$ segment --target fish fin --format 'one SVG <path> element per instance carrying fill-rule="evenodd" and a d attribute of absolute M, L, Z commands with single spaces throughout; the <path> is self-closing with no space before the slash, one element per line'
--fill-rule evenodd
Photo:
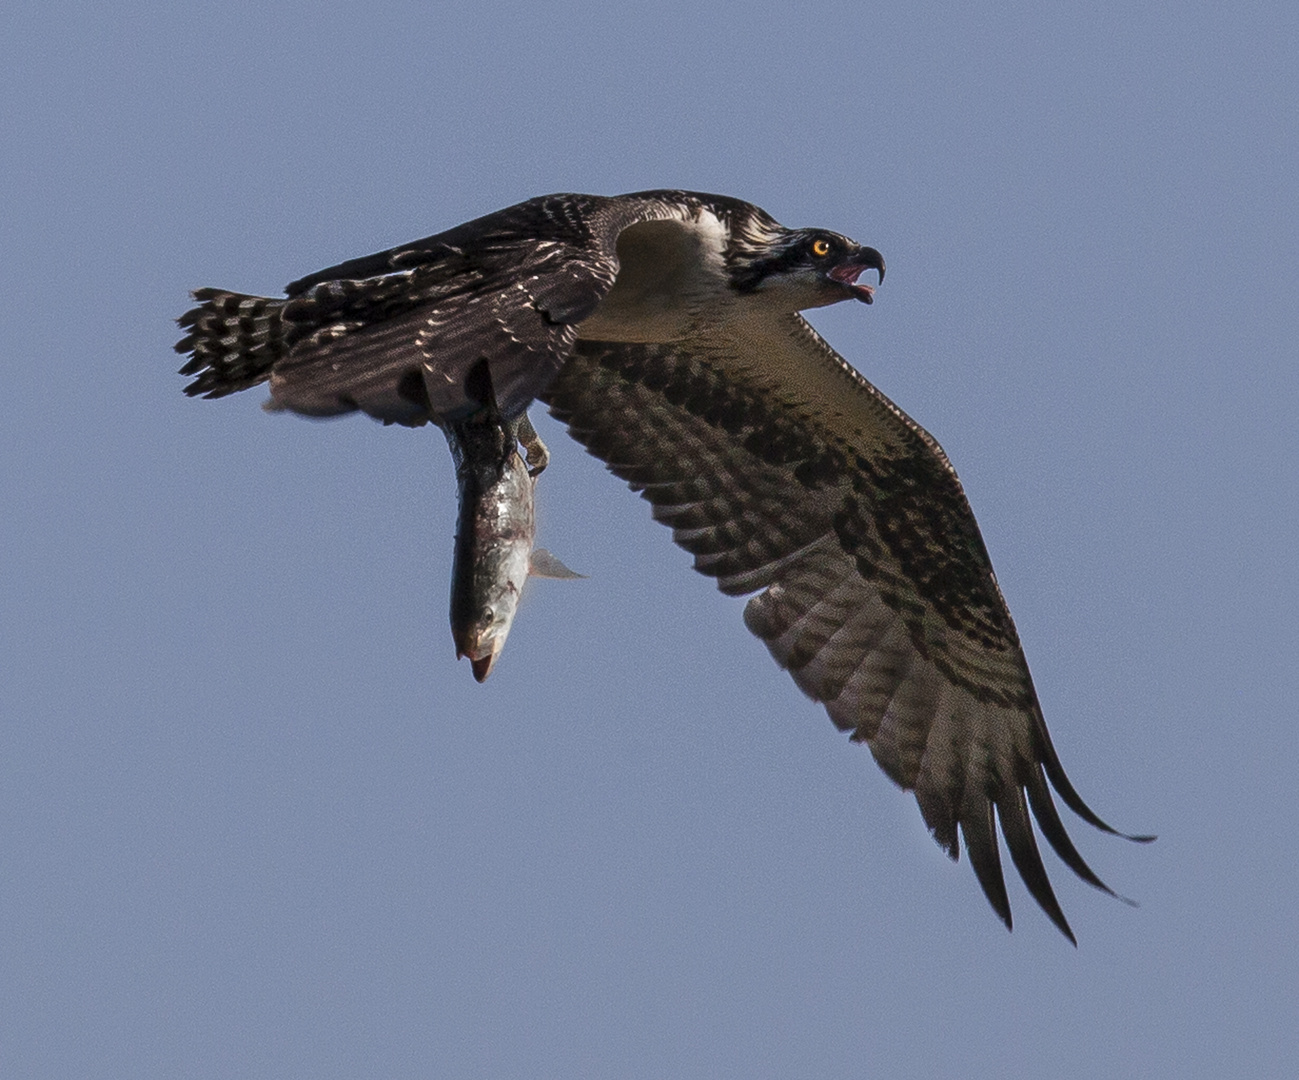
<path fill-rule="evenodd" d="M 579 574 L 566 567 L 558 558 L 545 549 L 538 548 L 532 551 L 529 570 L 530 576 L 544 578 L 568 580 L 577 579 L 584 579 L 586 575 Z"/>

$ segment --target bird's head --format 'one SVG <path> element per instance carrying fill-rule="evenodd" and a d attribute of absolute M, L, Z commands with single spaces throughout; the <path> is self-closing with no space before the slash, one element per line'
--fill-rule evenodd
<path fill-rule="evenodd" d="M 885 266 L 881 253 L 839 234 L 819 229 L 778 230 L 756 238 L 741 239 L 734 245 L 729 264 L 733 286 L 741 293 L 762 294 L 769 302 L 780 302 L 792 311 L 824 306 L 848 299 L 855 299 L 868 304 L 873 301 L 874 287 L 857 282 L 863 271 L 870 269 L 877 271 L 879 281 L 883 281 Z"/>

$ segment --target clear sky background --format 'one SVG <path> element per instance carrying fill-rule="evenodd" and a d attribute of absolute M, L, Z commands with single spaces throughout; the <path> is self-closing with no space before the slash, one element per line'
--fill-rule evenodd
<path fill-rule="evenodd" d="M 1169 1077 L 1285 1076 L 1299 1056 L 1299 570 L 1299 227 L 1299 8 L 1292 3 L 933 4 L 923 3 L 36 4 L 19 1 L 0 13 L 0 770 L 0 1075 L 7 1077 Z M 590 579 L 532 585 L 502 661 L 484 687 L 454 658 L 446 617 L 455 497 L 450 457 L 439 433 L 264 414 L 260 390 L 212 403 L 183 397 L 173 321 L 202 284 L 275 294 L 290 279 L 551 190 L 615 193 L 661 185 L 721 192 L 757 202 L 789 226 L 823 225 L 880 248 L 890 267 L 876 304 L 814 312 L 813 321 L 847 358 L 941 440 L 961 473 L 1023 639 L 1057 748 L 1081 793 L 1118 828 L 1161 834 L 1143 848 L 1068 822 L 1085 856 L 1138 910 L 1096 893 L 1048 860 L 1081 946 L 1075 951 L 1013 882 L 1014 934 L 994 919 L 965 860 L 953 866 L 928 836 L 915 806 L 795 688 L 640 502 L 546 418 L 553 463 L 540 485 L 541 542 Z"/>

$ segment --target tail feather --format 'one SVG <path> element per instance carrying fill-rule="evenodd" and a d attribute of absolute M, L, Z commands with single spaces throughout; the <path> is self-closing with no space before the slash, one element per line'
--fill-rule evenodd
<path fill-rule="evenodd" d="M 184 390 L 189 396 L 220 397 L 251 387 L 268 379 L 274 363 L 285 355 L 291 345 L 302 333 L 301 326 L 285 319 L 284 310 L 291 301 L 235 293 L 206 287 L 192 293 L 199 304 L 176 320 L 186 334 L 174 347 L 178 353 L 190 355 L 190 359 L 180 368 L 180 374 L 196 377 Z"/>
<path fill-rule="evenodd" d="M 211 288 L 197 289 L 192 296 L 200 303 L 176 320 L 187 335 L 174 345 L 177 352 L 191 356 L 179 372 L 196 378 L 184 391 L 191 396 L 221 397 L 269 380 L 274 365 L 298 345 L 307 353 L 296 358 L 309 361 L 314 348 L 365 329 L 377 327 L 427 298 L 410 290 L 410 272 L 375 279 L 326 281 L 293 298 L 267 298 Z"/>

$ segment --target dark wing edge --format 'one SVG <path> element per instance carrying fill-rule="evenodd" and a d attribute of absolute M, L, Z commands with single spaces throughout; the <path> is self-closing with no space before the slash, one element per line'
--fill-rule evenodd
<path fill-rule="evenodd" d="M 190 396 L 220 397 L 270 380 L 273 406 L 311 416 L 331 416 L 359 410 L 387 423 L 418 424 L 473 409 L 463 383 L 476 360 L 489 356 L 499 405 L 507 418 L 519 415 L 562 366 L 576 338 L 576 327 L 609 291 L 617 272 L 616 235 L 629 223 L 665 213 L 661 204 L 648 197 L 605 198 L 581 195 L 556 195 L 533 199 L 424 239 L 335 265 L 291 282 L 285 298 L 268 298 L 209 288 L 194 292 L 198 304 L 178 320 L 186 335 L 174 347 L 189 358 L 180 371 L 195 378 L 185 389 Z"/>
<path fill-rule="evenodd" d="M 807 412 L 718 368 L 716 353 L 679 346 L 630 345 L 580 341 L 572 358 L 541 398 L 581 444 L 651 503 L 654 518 L 672 528 L 675 541 L 694 556 L 694 565 L 730 596 L 759 592 L 746 604 L 745 622 L 805 693 L 824 704 L 836 726 L 868 744 L 881 768 L 901 787 L 914 790 L 926 825 L 953 860 L 959 857 L 958 828 L 985 896 L 1008 929 L 1013 923 L 999 855 L 998 821 L 1014 864 L 1035 900 L 1070 942 L 1077 942 L 1051 887 L 1033 832 L 1030 814 L 1062 861 L 1088 884 L 1116 896 L 1087 865 L 1067 834 L 1051 794 L 1052 784 L 1068 806 L 1098 829 L 1119 835 L 1083 802 L 1066 776 L 1050 741 L 1019 644 L 979 540 L 973 562 L 986 587 L 970 598 L 977 616 L 963 622 L 933 578 L 951 569 L 897 557 L 913 540 L 968 550 L 978 528 L 941 450 L 889 402 L 898 430 L 912 426 L 908 461 L 890 463 L 859 447 L 835 445 Z M 924 497 L 910 505 L 871 505 L 869 496 L 891 466 L 893 474 L 943 487 L 937 510 Z M 822 349 L 846 366 L 800 318 L 810 359 Z M 877 516 L 896 518 L 894 534 L 877 526 Z"/>

